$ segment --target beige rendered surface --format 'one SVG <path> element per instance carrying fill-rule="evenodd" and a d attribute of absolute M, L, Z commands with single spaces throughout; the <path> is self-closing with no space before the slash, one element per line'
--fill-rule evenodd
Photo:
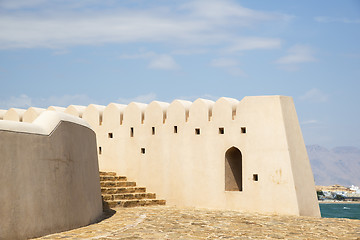
<path fill-rule="evenodd" d="M 66 108 L 63 107 L 51 106 L 46 109 L 48 110 L 61 112 L 65 112 Z"/>
<path fill-rule="evenodd" d="M 147 187 L 149 191 L 156 192 L 159 199 L 166 199 L 168 205 L 220 209 L 230 209 L 254 212 L 294 215 L 320 216 L 312 173 L 293 102 L 291 97 L 277 96 L 266 96 L 262 97 L 246 97 L 240 102 L 234 99 L 221 98 L 215 103 L 209 100 L 199 99 L 192 103 L 185 101 L 174 100 L 170 105 L 155 101 L 147 105 L 132 102 L 127 107 L 110 104 L 105 108 L 103 123 L 97 130 L 98 146 L 101 150 L 99 157 L 100 170 L 116 172 Z M 236 191 L 225 191 L 226 163 L 225 154 L 231 148 L 240 150 L 242 161 L 240 176 L 241 188 Z"/>
<path fill-rule="evenodd" d="M 7 110 L 0 109 L 0 120 L 3 120 L 5 113 L 6 115 Z"/>
<path fill-rule="evenodd" d="M 74 116 L 82 118 L 82 116 L 85 111 L 86 107 L 84 106 L 75 105 L 71 105 L 66 108 L 65 113 L 70 114 Z"/>
<path fill-rule="evenodd" d="M 70 105 L 65 112 L 81 117 L 89 123 L 96 133 L 99 167 L 101 171 L 114 171 L 118 174 L 127 176 L 130 180 L 147 187 L 150 192 L 156 192 L 159 199 L 167 199 L 167 205 L 206 208 L 239 210 L 262 213 L 295 215 L 320 216 L 315 191 L 315 187 L 311 169 L 292 98 L 283 96 L 261 96 L 257 97 L 246 97 L 240 101 L 229 98 L 220 98 L 215 102 L 201 98 L 194 102 L 175 100 L 171 104 L 155 101 L 147 105 L 133 102 L 128 105 L 111 103 L 106 107 L 92 104 L 87 107 Z M 238 169 L 233 171 L 231 167 Z"/>
<path fill-rule="evenodd" d="M 3 118 L 3 120 L 9 120 L 13 121 L 22 122 L 23 120 L 23 116 L 26 110 L 24 109 L 10 108 L 5 114 Z"/>
<path fill-rule="evenodd" d="M 34 121 L 41 113 L 45 111 L 45 109 L 41 108 L 29 107 L 31 108 L 28 108 L 25 112 L 23 116 L 23 122 L 28 122 L 30 123 Z"/>
<path fill-rule="evenodd" d="M 47 111 L 41 114 L 32 124 L 0 120 L 0 172 L 0 187 L 1 191 L 0 198 L 0 239 L 23 239 L 71 229 L 93 223 L 102 213 L 102 207 L 96 150 L 95 135 L 86 122 L 66 114 L 62 114 L 51 111 Z"/>

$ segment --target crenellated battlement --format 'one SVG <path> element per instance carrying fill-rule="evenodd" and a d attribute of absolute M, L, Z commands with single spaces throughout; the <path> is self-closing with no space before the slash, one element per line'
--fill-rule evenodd
<path fill-rule="evenodd" d="M 120 126 L 124 122 L 135 125 L 147 123 L 160 123 L 165 124 L 168 118 L 172 119 L 172 122 L 181 121 L 197 123 L 203 121 L 223 120 L 225 115 L 235 121 L 236 112 L 240 101 L 235 99 L 222 97 L 215 102 L 205 99 L 198 99 L 193 102 L 181 100 L 175 100 L 170 103 L 155 101 L 148 104 L 133 102 L 127 105 L 112 103 L 106 106 L 91 104 L 87 106 L 74 105 L 70 105 L 66 108 L 54 106 L 51 106 L 46 109 L 33 107 L 25 109 L 12 108 L 8 110 L 0 110 L 0 119 L 24 122 L 32 122 L 43 112 L 47 110 L 63 112 L 85 119 L 93 128 L 101 125 L 116 126 L 114 123 L 119 123 Z"/>
<path fill-rule="evenodd" d="M 314 182 L 311 169 L 292 98 L 284 96 L 260 96 L 256 97 L 245 97 L 240 101 L 235 99 L 222 97 L 215 102 L 207 99 L 198 99 L 193 102 L 181 100 L 175 100 L 170 103 L 154 101 L 149 104 L 132 102 L 127 105 L 111 103 L 106 106 L 91 104 L 87 106 L 70 105 L 66 109 L 52 106 L 47 110 L 64 112 L 84 119 L 96 133 L 99 167 L 101 171 L 111 171 L 129 178 L 148 188 L 150 192 L 155 192 L 170 205 L 224 209 L 232 209 L 255 212 L 298 215 L 319 216 Z M 31 121 L 46 110 L 30 107 L 29 109 L 12 109 L 0 111 L 0 118 L 17 121 Z"/>

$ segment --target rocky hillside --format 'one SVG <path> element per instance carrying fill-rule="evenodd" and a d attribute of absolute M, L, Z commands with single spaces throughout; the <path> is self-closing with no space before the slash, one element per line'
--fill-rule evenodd
<path fill-rule="evenodd" d="M 316 185 L 332 185 L 337 184 L 345 186 L 349 186 L 353 184 L 360 186 L 360 149 L 355 147 L 337 147 L 332 149 L 328 149 L 324 147 L 317 145 L 308 145 L 307 149 L 314 176 Z"/>

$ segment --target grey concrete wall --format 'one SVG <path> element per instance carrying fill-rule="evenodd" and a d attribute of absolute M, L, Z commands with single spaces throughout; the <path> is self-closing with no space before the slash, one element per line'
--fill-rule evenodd
<path fill-rule="evenodd" d="M 58 121 L 57 125 L 53 122 L 53 130 L 46 129 L 42 131 L 41 125 L 52 119 L 47 119 L 46 114 L 33 121 L 35 124 L 0 121 L 0 239 L 24 239 L 80 227 L 94 222 L 102 213 L 102 208 L 95 134 L 83 120 L 83 125 L 78 124 L 79 120 L 69 121 Z M 57 113 L 51 112 L 52 116 Z"/>

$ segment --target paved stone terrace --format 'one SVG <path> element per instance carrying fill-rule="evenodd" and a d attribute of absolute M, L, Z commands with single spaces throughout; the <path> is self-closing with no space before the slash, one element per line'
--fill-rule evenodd
<path fill-rule="evenodd" d="M 38 239 L 355 239 L 360 240 L 360 220 L 340 219 L 332 219 L 304 217 L 276 216 L 244 213 L 235 211 L 201 210 L 178 208 L 166 206 L 153 206 L 151 207 L 121 208 L 116 208 L 112 213 L 108 211 L 108 217 L 100 222 L 95 224 L 65 232 L 45 236 Z"/>

